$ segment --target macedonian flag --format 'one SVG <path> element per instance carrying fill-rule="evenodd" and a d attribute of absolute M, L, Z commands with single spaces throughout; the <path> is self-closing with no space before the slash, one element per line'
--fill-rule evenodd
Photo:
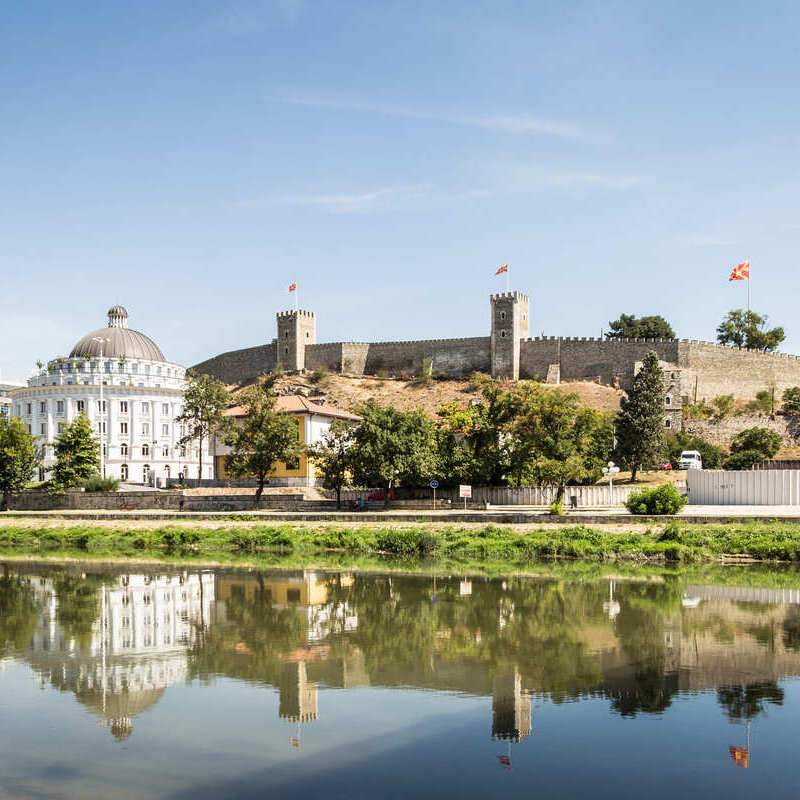
<path fill-rule="evenodd" d="M 297 284 L 293 282 L 288 287 L 288 292 L 292 292 L 296 291 L 297 287 Z"/>
<path fill-rule="evenodd" d="M 732 759 L 735 764 L 740 767 L 745 768 L 749 768 L 749 748 L 745 747 L 732 746 L 729 747 L 729 752 Z"/>
<path fill-rule="evenodd" d="M 747 260 L 736 265 L 730 276 L 729 281 L 740 280 L 749 280 L 750 276 L 750 262 Z"/>
<path fill-rule="evenodd" d="M 508 266 L 509 265 L 505 264 L 501 266 L 496 270 L 495 275 L 497 275 L 508 272 Z"/>

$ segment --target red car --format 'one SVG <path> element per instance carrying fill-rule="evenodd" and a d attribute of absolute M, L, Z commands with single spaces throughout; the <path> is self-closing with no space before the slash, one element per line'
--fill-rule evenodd
<path fill-rule="evenodd" d="M 368 496 L 368 500 L 382 501 L 386 500 L 386 490 L 380 490 L 373 493 Z M 389 496 L 389 500 L 397 500 L 394 490 L 390 490 Z"/>
<path fill-rule="evenodd" d="M 659 468 L 663 470 L 672 470 L 673 468 L 671 463 L 669 462 L 664 462 L 659 465 Z"/>

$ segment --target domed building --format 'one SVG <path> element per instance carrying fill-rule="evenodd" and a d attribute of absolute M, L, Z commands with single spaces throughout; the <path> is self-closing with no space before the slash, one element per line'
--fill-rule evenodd
<path fill-rule="evenodd" d="M 10 392 L 14 415 L 19 417 L 39 440 L 44 449 L 43 467 L 39 476 L 43 481 L 55 462 L 52 445 L 64 426 L 84 412 L 100 438 L 105 475 L 134 483 L 163 484 L 170 478 L 213 478 L 213 461 L 204 454 L 203 476 L 199 476 L 199 452 L 196 445 L 187 448 L 178 444 L 186 431 L 175 419 L 182 413 L 186 369 L 181 365 L 168 361 L 156 343 L 146 335 L 128 327 L 128 313 L 124 307 L 115 304 L 108 312 L 108 324 L 83 336 L 65 357 L 57 357 L 46 364 L 38 363 L 39 372 L 27 381 L 27 386 Z"/>

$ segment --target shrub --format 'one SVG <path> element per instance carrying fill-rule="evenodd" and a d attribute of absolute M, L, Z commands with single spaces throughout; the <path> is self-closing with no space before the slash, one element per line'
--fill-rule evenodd
<path fill-rule="evenodd" d="M 381 369 L 376 372 L 376 377 L 380 380 L 386 380 L 390 378 L 389 372 L 385 369 Z"/>
<path fill-rule="evenodd" d="M 80 486 L 86 491 L 91 492 L 105 491 L 106 492 L 113 492 L 119 490 L 120 480 L 113 477 L 103 477 L 98 474 L 89 477 L 80 482 Z"/>
<path fill-rule="evenodd" d="M 800 414 L 800 387 L 792 387 L 784 390 L 782 397 L 782 409 L 785 414 Z"/>
<path fill-rule="evenodd" d="M 632 493 L 626 503 L 627 510 L 633 514 L 660 515 L 675 514 L 683 508 L 688 501 L 678 491 L 673 484 L 668 483 L 652 489 L 645 489 Z"/>
<path fill-rule="evenodd" d="M 731 454 L 724 462 L 724 470 L 750 470 L 755 464 L 764 460 L 764 456 L 760 451 L 753 449 L 739 451 L 739 452 Z"/>
<path fill-rule="evenodd" d="M 730 448 L 731 456 L 746 451 L 757 451 L 760 455 L 760 460 L 773 457 L 781 447 L 782 439 L 780 434 L 762 427 L 755 427 L 742 431 L 733 438 Z"/>
<path fill-rule="evenodd" d="M 563 515 L 563 497 L 559 500 L 555 501 L 550 505 L 549 512 L 552 515 Z"/>
<path fill-rule="evenodd" d="M 322 367 L 318 367 L 311 373 L 310 379 L 313 383 L 318 384 L 324 381 L 328 376 L 328 372 L 326 368 Z"/>
<path fill-rule="evenodd" d="M 714 410 L 713 414 L 715 419 L 722 419 L 732 414 L 735 406 L 735 399 L 733 394 L 726 394 L 713 398 L 712 403 Z"/>

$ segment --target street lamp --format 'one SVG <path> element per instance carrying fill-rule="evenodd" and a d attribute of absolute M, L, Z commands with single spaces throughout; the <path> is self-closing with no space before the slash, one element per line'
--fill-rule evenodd
<path fill-rule="evenodd" d="M 105 478 L 104 436 L 105 416 L 103 394 L 103 379 L 104 343 L 110 342 L 110 339 L 101 337 L 93 337 L 92 340 L 100 344 L 100 356 L 101 362 L 99 382 L 100 384 L 100 432 L 100 468 L 101 476 Z"/>
<path fill-rule="evenodd" d="M 613 477 L 620 472 L 620 468 L 615 465 L 613 461 L 609 461 L 607 466 L 603 467 L 602 470 L 603 475 L 608 477 L 609 481 L 609 488 L 610 494 L 609 501 L 609 505 L 613 505 Z"/>

